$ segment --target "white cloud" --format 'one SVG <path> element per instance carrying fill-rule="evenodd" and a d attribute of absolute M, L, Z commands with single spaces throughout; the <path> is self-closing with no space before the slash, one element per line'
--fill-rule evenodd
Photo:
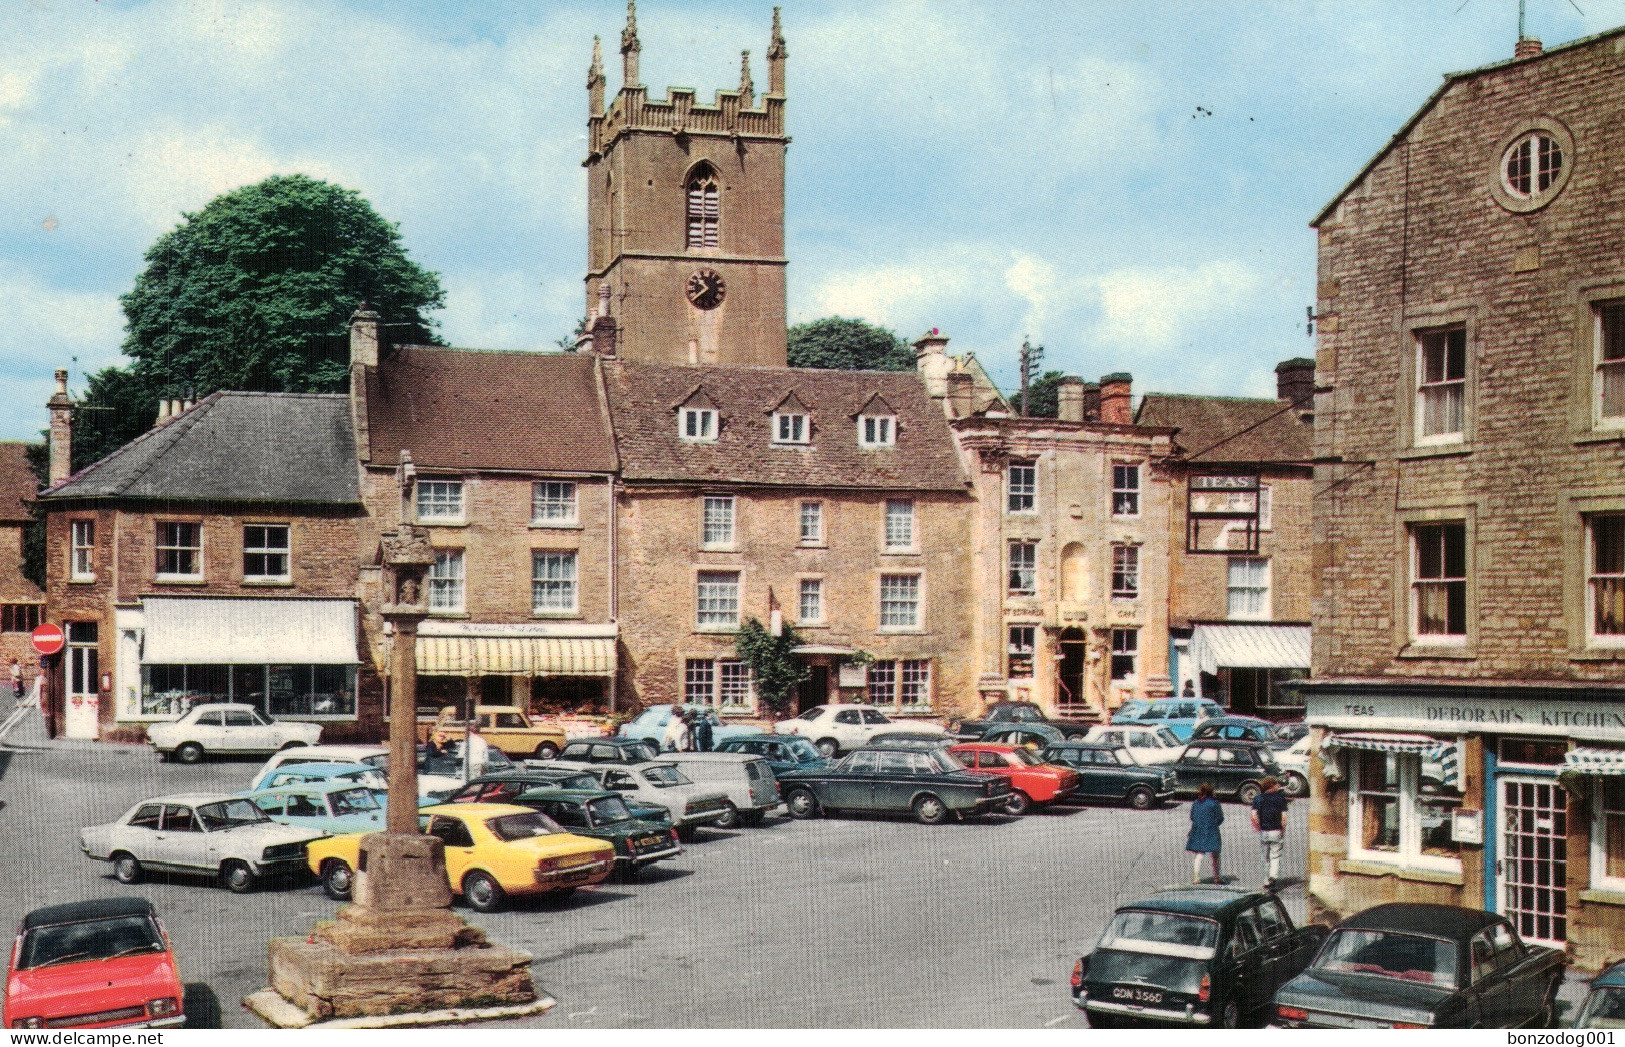
<path fill-rule="evenodd" d="M 1096 333 L 1102 341 L 1154 351 L 1173 349 L 1189 337 L 1192 328 L 1204 322 L 1213 322 L 1219 315 L 1241 307 L 1260 284 L 1260 275 L 1236 261 L 1219 259 L 1194 268 L 1123 269 L 1100 276 L 1095 281 L 1102 317 Z"/>

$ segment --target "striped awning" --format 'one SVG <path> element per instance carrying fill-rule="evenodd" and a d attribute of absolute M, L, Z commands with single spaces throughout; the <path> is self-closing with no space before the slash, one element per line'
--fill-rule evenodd
<path fill-rule="evenodd" d="M 1420 755 L 1425 762 L 1437 764 L 1438 778 L 1448 788 L 1458 788 L 1460 781 L 1459 747 L 1456 743 L 1423 735 L 1364 733 L 1352 732 L 1334 734 L 1325 740 L 1321 750 L 1328 756 L 1323 765 L 1327 777 L 1341 777 L 1330 769 L 1335 763 L 1335 757 L 1340 750 L 1351 750 Z"/>
<path fill-rule="evenodd" d="M 1565 756 L 1564 771 L 1596 776 L 1618 776 L 1625 775 L 1625 750 L 1602 749 L 1578 747 L 1568 752 Z"/>
<path fill-rule="evenodd" d="M 416 643 L 417 673 L 424 675 L 479 676 L 485 675 L 602 677 L 616 673 L 616 640 L 609 638 L 511 636 L 420 636 Z"/>
<path fill-rule="evenodd" d="M 1201 624 L 1194 627 L 1191 643 L 1191 657 L 1203 673 L 1217 674 L 1221 668 L 1243 668 L 1310 669 L 1310 631 L 1308 626 L 1272 624 Z"/>

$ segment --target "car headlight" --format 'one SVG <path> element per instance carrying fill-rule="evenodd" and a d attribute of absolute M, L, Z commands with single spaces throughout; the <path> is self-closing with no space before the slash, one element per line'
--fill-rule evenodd
<path fill-rule="evenodd" d="M 180 1012 L 179 999 L 172 997 L 166 997 L 147 1001 L 146 1008 L 148 1016 L 155 1018 L 173 1015 Z"/>
<path fill-rule="evenodd" d="M 15 1019 L 12 1023 L 12 1028 L 21 1029 L 36 1029 L 43 1028 L 43 1018 L 39 1017 L 29 1017 L 31 1018 Z"/>

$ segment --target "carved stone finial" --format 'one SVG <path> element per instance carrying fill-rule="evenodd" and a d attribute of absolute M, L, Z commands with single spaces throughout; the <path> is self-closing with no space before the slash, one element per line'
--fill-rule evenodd
<path fill-rule="evenodd" d="M 637 34 L 635 0 L 628 0 L 627 9 L 627 21 L 622 33 L 621 42 L 621 51 L 623 55 L 629 52 L 641 50 Z"/>
<path fill-rule="evenodd" d="M 750 68 L 750 50 L 743 50 L 741 54 L 741 66 L 739 90 L 742 107 L 750 108 L 754 101 L 754 88 Z"/>
<path fill-rule="evenodd" d="M 588 75 L 587 86 L 590 88 L 603 82 L 601 37 L 594 35 L 592 57 Z"/>
<path fill-rule="evenodd" d="M 773 12 L 770 46 L 767 52 L 767 57 L 771 59 L 787 57 L 787 53 L 781 27 L 781 8 L 775 5 Z"/>

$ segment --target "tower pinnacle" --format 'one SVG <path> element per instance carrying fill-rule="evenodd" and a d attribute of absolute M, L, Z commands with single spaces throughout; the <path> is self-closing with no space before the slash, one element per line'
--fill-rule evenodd
<path fill-rule="evenodd" d="M 788 54 L 781 28 L 781 9 L 775 5 L 773 14 L 770 45 L 766 53 L 768 60 L 769 73 L 768 94 L 783 96 L 785 92 L 785 60 Z"/>
<path fill-rule="evenodd" d="M 623 61 L 623 75 L 622 90 L 639 86 L 638 60 L 641 49 L 637 34 L 635 0 L 627 0 L 627 21 L 622 33 L 620 49 Z"/>
<path fill-rule="evenodd" d="M 739 90 L 742 108 L 751 108 L 754 104 L 754 85 L 751 77 L 750 64 L 750 50 L 743 50 L 741 54 L 741 68 Z"/>
<path fill-rule="evenodd" d="M 603 114 L 604 87 L 605 81 L 603 74 L 601 39 L 595 35 L 593 45 L 592 58 L 586 84 L 589 94 L 589 115 L 595 116 Z"/>

